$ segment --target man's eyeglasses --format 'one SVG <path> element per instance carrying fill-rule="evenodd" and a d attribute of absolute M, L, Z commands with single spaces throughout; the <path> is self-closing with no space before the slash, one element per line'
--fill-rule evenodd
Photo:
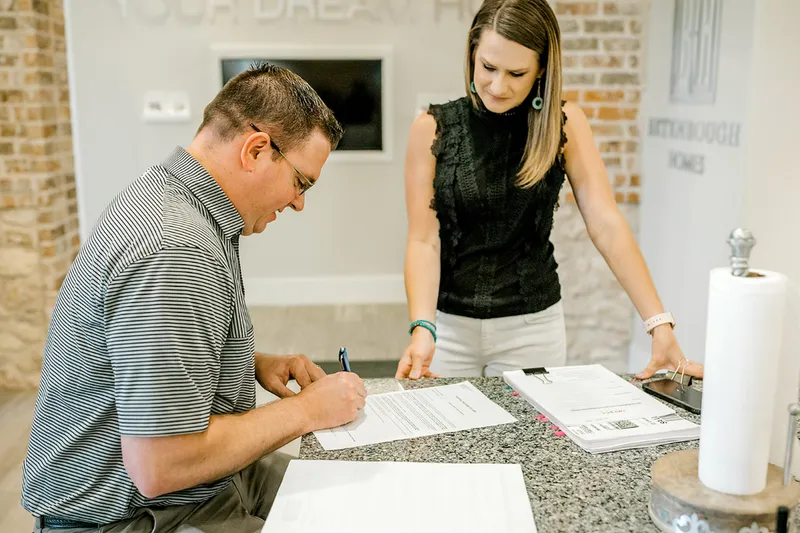
<path fill-rule="evenodd" d="M 280 156 L 290 164 L 297 176 L 299 183 L 300 194 L 302 195 L 313 186 L 314 182 L 310 180 L 300 171 L 297 168 L 285 155 L 270 136 L 270 144 L 272 148 L 278 152 Z M 264 133 L 251 122 L 249 125 L 257 132 Z"/>

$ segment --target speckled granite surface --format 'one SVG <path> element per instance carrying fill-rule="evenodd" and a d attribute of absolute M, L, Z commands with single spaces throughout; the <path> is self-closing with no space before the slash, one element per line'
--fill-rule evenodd
<path fill-rule="evenodd" d="M 658 533 L 647 512 L 650 493 L 650 467 L 656 459 L 672 451 L 697 448 L 699 441 L 599 454 L 585 452 L 567 437 L 556 437 L 549 428 L 551 424 L 538 422 L 534 417 L 540 413 L 519 396 L 513 396 L 500 378 L 464 378 L 414 381 L 401 380 L 402 386 L 408 389 L 470 381 L 490 398 L 518 419 L 517 423 L 335 451 L 325 451 L 312 434 L 302 439 L 300 458 L 330 460 L 472 463 L 504 463 L 521 464 L 539 533 L 610 533 L 615 532 Z M 699 416 L 673 406 L 682 416 L 699 423 Z M 409 504 L 397 502 L 401 507 Z"/>

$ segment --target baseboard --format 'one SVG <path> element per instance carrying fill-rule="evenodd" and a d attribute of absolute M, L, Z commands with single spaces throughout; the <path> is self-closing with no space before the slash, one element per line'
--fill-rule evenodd
<path fill-rule="evenodd" d="M 369 304 L 406 303 L 403 274 L 389 274 L 387 275 L 357 276 L 300 277 L 290 278 L 244 278 L 247 304 L 253 306 L 280 306 Z"/>

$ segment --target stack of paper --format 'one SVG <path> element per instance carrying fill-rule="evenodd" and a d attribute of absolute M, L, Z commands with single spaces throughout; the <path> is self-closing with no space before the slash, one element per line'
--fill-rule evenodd
<path fill-rule="evenodd" d="M 519 464 L 447 464 L 425 463 L 323 461 L 295 460 L 290 463 L 262 531 L 268 533 L 413 533 L 536 533 L 536 527 L 521 468 Z"/>
<path fill-rule="evenodd" d="M 671 408 L 600 365 L 586 365 L 547 368 L 545 373 L 526 373 L 522 370 L 504 372 L 504 380 L 537 409 L 548 417 L 553 424 L 558 426 L 577 444 L 587 451 L 595 453 L 642 447 L 698 439 L 701 426 L 682 418 Z"/>

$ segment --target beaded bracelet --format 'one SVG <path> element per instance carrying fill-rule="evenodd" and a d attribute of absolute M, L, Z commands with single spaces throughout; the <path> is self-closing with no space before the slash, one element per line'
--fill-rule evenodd
<path fill-rule="evenodd" d="M 414 329 L 419 326 L 424 328 L 428 330 L 432 335 L 435 343 L 437 341 L 436 326 L 434 323 L 426 320 L 417 320 L 412 322 L 408 331 L 409 335 L 411 335 Z"/>

